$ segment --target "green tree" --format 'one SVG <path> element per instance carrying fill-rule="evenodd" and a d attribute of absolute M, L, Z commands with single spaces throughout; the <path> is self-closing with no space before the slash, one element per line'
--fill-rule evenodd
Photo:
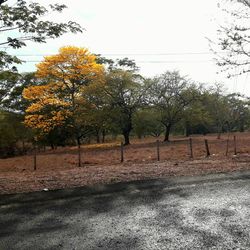
<path fill-rule="evenodd" d="M 212 124 L 213 119 L 212 118 L 208 110 L 205 102 L 204 101 L 204 96 L 202 92 L 203 91 L 197 91 L 197 99 L 188 106 L 184 111 L 183 115 L 183 119 L 181 122 L 184 129 L 185 136 L 189 136 L 191 134 L 196 133 L 201 134 L 199 133 L 205 134 L 209 132 Z"/>
<path fill-rule="evenodd" d="M 134 61 L 127 58 L 118 59 L 114 60 L 105 58 L 100 55 L 97 55 L 97 62 L 104 65 L 106 78 L 104 85 L 97 84 L 92 91 L 91 95 L 92 97 L 92 103 L 95 104 L 95 112 L 99 112 L 99 115 L 97 131 L 103 127 L 102 132 L 108 130 L 115 134 L 122 133 L 125 141 L 125 145 L 130 144 L 129 135 L 133 128 L 133 118 L 138 108 L 142 105 L 144 97 L 144 79 L 137 72 L 139 69 Z"/>
<path fill-rule="evenodd" d="M 14 75 L 12 73 L 11 75 L 13 78 L 13 84 L 7 83 L 6 85 L 2 85 L 4 96 L 4 98 L 2 98 L 1 107 L 3 109 L 20 113 L 24 113 L 29 103 L 28 101 L 23 98 L 22 93 L 24 89 L 30 86 L 32 86 L 39 85 L 43 83 L 35 76 L 35 72 L 31 72 L 27 73 L 22 73 Z M 4 80 L 7 81 L 7 79 Z"/>
<path fill-rule="evenodd" d="M 155 137 L 159 137 L 164 131 L 164 127 L 160 120 L 160 116 L 156 109 L 153 107 L 146 107 L 142 109 L 141 109 L 136 112 L 133 120 L 134 126 L 134 131 L 138 137 L 138 138 L 142 138 L 144 136 L 149 135 Z"/>
<path fill-rule="evenodd" d="M 206 107 L 213 121 L 217 134 L 217 138 L 220 139 L 221 135 L 228 123 L 230 116 L 230 111 L 227 97 L 223 95 L 224 91 L 221 84 L 216 84 L 214 87 L 210 88 L 204 92 L 203 100 Z"/>
<path fill-rule="evenodd" d="M 156 108 L 160 115 L 160 119 L 161 123 L 165 126 L 165 136 L 164 141 L 169 141 L 170 132 L 174 125 L 178 123 L 183 117 L 184 111 L 197 97 L 196 92 L 196 88 L 189 84 L 188 80 L 184 77 L 180 76 L 179 71 L 172 71 L 174 72 L 167 71 L 167 72 L 158 77 L 154 78 L 150 84 L 149 93 L 149 102 Z"/>
<path fill-rule="evenodd" d="M 233 131 L 231 130 L 237 131 L 244 132 L 245 130 L 249 125 L 250 120 L 249 99 L 240 94 L 234 93 L 227 96 L 229 108 L 230 111 L 229 116 L 228 127 L 229 131 Z"/>
<path fill-rule="evenodd" d="M 9 95 L 12 91 L 18 81 L 20 77 L 20 76 L 17 72 L 7 71 L 0 71 L 0 106 L 2 109 L 4 105 L 6 108 L 6 104 L 8 103 L 7 99 L 9 99 Z"/>
<path fill-rule="evenodd" d="M 9 157 L 17 154 L 24 153 L 25 153 L 26 149 L 25 148 L 25 142 L 27 142 L 32 139 L 33 133 L 32 135 L 32 131 L 25 127 L 22 122 L 23 120 L 23 115 L 14 113 L 12 112 L 4 111 L 0 111 L 0 157 Z M 18 145 L 18 143 L 22 143 L 22 146 Z"/>
<path fill-rule="evenodd" d="M 108 73 L 106 77 L 106 83 L 104 87 L 104 91 L 106 100 L 109 106 L 110 112 L 110 117 L 113 123 L 119 127 L 120 131 L 124 137 L 125 145 L 130 144 L 130 133 L 133 128 L 133 117 L 138 108 L 143 104 L 144 98 L 143 78 L 139 75 L 129 71 L 125 71 L 120 69 L 116 69 Z"/>
<path fill-rule="evenodd" d="M 107 103 L 105 98 L 105 94 L 103 92 L 103 83 L 98 83 L 96 84 L 92 84 L 86 87 L 82 94 L 83 95 L 83 99 L 86 100 L 86 104 L 80 108 L 80 112 L 83 117 L 84 122 L 85 120 L 86 126 L 90 130 L 90 134 L 94 135 L 96 138 L 96 143 L 100 143 L 101 139 L 100 139 L 102 135 L 102 141 L 104 144 L 106 133 L 112 129 L 112 121 L 110 117 L 110 110 Z"/>

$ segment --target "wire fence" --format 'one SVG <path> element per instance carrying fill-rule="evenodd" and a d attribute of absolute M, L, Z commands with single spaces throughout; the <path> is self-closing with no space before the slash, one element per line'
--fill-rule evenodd
<path fill-rule="evenodd" d="M 238 142 L 242 139 L 233 136 L 233 138 L 222 139 L 218 140 L 212 139 L 189 138 L 185 139 L 179 139 L 165 142 L 158 140 L 154 142 L 125 146 L 123 142 L 110 148 L 90 149 L 83 147 L 72 149 L 72 153 L 67 149 L 47 151 L 44 147 L 43 149 L 35 147 L 30 155 L 33 159 L 32 163 L 34 171 L 46 164 L 43 156 L 50 157 L 54 165 L 75 166 L 97 165 L 114 164 L 132 163 L 145 162 L 155 162 L 173 160 L 198 159 L 203 157 L 208 158 L 212 156 L 224 157 L 235 156 L 240 153 L 248 153 L 248 147 L 245 143 L 242 147 L 243 150 L 239 150 Z"/>

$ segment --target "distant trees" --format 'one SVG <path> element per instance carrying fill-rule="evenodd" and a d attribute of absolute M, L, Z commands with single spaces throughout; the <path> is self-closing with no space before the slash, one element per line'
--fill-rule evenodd
<path fill-rule="evenodd" d="M 204 101 L 205 95 L 202 90 L 198 91 L 198 95 L 196 100 L 186 107 L 186 108 L 183 113 L 183 118 L 180 122 L 182 127 L 183 127 L 185 136 L 187 136 L 187 137 L 192 134 L 204 134 L 214 130 L 211 130 L 213 121 L 213 119 L 210 114 L 207 105 Z"/>
<path fill-rule="evenodd" d="M 112 60 L 91 54 L 87 49 L 69 46 L 61 48 L 58 54 L 45 57 L 43 61 L 37 65 L 37 72 L 22 74 L 13 74 L 11 78 L 5 80 L 11 81 L 0 91 L 1 97 L 0 128 L 2 135 L 0 141 L 0 155 L 7 156 L 18 153 L 25 152 L 25 144 L 34 142 L 35 138 L 37 145 L 48 145 L 52 147 L 77 144 L 80 152 L 80 144 L 93 138 L 98 142 L 104 142 L 106 136 L 115 136 L 119 134 L 123 136 L 125 145 L 130 144 L 130 135 L 136 135 L 140 138 L 147 136 L 153 136 L 158 137 L 164 133 L 164 141 L 168 141 L 172 133 L 181 133 L 187 136 L 193 133 L 207 133 L 212 132 L 218 134 L 218 140 L 222 132 L 243 131 L 250 127 L 249 99 L 236 93 L 226 94 L 220 84 L 207 88 L 201 85 L 192 83 L 192 81 L 180 75 L 179 71 L 168 71 L 159 76 L 150 79 L 146 79 L 138 74 L 137 67 L 134 62 L 126 58 L 118 60 Z M 14 147 L 21 143 L 22 147 Z M 79 152 L 79 166 L 81 164 Z"/>
<path fill-rule="evenodd" d="M 164 131 L 164 141 L 168 141 L 172 130 L 182 127 L 187 136 L 191 133 L 197 133 L 217 132 L 219 139 L 222 132 L 238 129 L 243 131 L 249 120 L 248 102 L 240 96 L 234 95 L 224 95 L 220 85 L 207 89 L 193 83 L 177 71 L 168 71 L 157 77 L 150 79 L 145 79 L 137 73 L 136 65 L 131 61 L 124 59 L 115 61 L 93 56 L 86 50 L 73 47 L 63 47 L 58 55 L 46 57 L 44 62 L 40 63 L 36 74 L 40 82 L 35 86 L 30 86 L 23 91 L 23 96 L 31 103 L 27 109 L 25 121 L 29 127 L 41 130 L 51 138 L 62 131 L 71 131 L 80 146 L 80 139 L 95 135 L 97 143 L 104 140 L 107 133 L 123 134 L 125 146 L 130 144 L 130 135 L 132 131 L 140 138 L 147 135 L 159 137 Z M 95 62 L 100 61 L 104 66 Z"/>
<path fill-rule="evenodd" d="M 18 114 L 11 112 L 0 110 L 0 157 L 8 157 L 12 156 L 16 154 L 22 154 L 26 152 L 26 148 L 25 144 L 31 141 L 32 139 L 32 131 L 26 128 L 22 122 L 24 117 L 20 114 Z M 16 145 L 19 143 L 19 146 Z"/>
<path fill-rule="evenodd" d="M 135 114 L 133 120 L 134 128 L 134 132 L 138 137 L 140 140 L 143 136 L 144 137 L 149 135 L 155 137 L 159 137 L 164 131 L 164 125 L 160 122 L 161 118 L 160 115 L 154 107 L 149 107 L 145 105 L 143 106 L 145 107 L 138 109 L 138 110 Z"/>
<path fill-rule="evenodd" d="M 230 108 L 228 104 L 228 100 L 227 96 L 224 96 L 222 86 L 218 85 L 217 84 L 214 88 L 210 88 L 204 92 L 203 99 L 204 105 L 205 105 L 208 112 L 213 121 L 213 125 L 215 126 L 217 134 L 217 138 L 220 139 L 221 134 L 224 130 L 225 132 L 225 127 L 229 125 L 228 124 L 230 117 Z"/>
<path fill-rule="evenodd" d="M 228 127 L 229 131 L 233 131 L 231 130 L 243 132 L 248 128 L 249 128 L 250 123 L 249 125 L 250 120 L 249 119 L 250 115 L 250 111 L 249 107 L 250 103 L 249 104 L 249 99 L 242 95 L 241 94 L 233 93 L 234 94 L 230 94 L 226 97 L 228 98 L 229 112 L 229 116 Z"/>

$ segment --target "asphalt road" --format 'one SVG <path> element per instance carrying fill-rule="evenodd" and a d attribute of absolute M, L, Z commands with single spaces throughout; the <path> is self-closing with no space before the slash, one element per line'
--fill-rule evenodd
<path fill-rule="evenodd" d="M 166 180 L 154 180 L 85 188 L 14 195 L 0 195 L 0 250 L 23 249 L 82 249 L 86 250 L 105 249 L 151 249 L 250 249 L 250 172 L 228 174 L 212 175 L 206 177 L 178 178 Z"/>

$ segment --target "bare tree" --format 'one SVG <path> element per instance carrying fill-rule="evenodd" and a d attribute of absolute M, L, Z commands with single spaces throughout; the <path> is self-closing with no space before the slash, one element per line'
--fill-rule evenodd
<path fill-rule="evenodd" d="M 227 14 L 227 17 L 229 17 L 228 24 L 224 24 L 219 27 L 218 31 L 218 41 L 211 41 L 210 39 L 211 50 L 215 53 L 217 65 L 218 65 L 222 68 L 222 72 L 227 72 L 228 77 L 244 74 L 250 72 L 250 0 L 232 0 L 230 1 L 224 1 L 223 7 L 221 7 L 223 12 Z"/>

